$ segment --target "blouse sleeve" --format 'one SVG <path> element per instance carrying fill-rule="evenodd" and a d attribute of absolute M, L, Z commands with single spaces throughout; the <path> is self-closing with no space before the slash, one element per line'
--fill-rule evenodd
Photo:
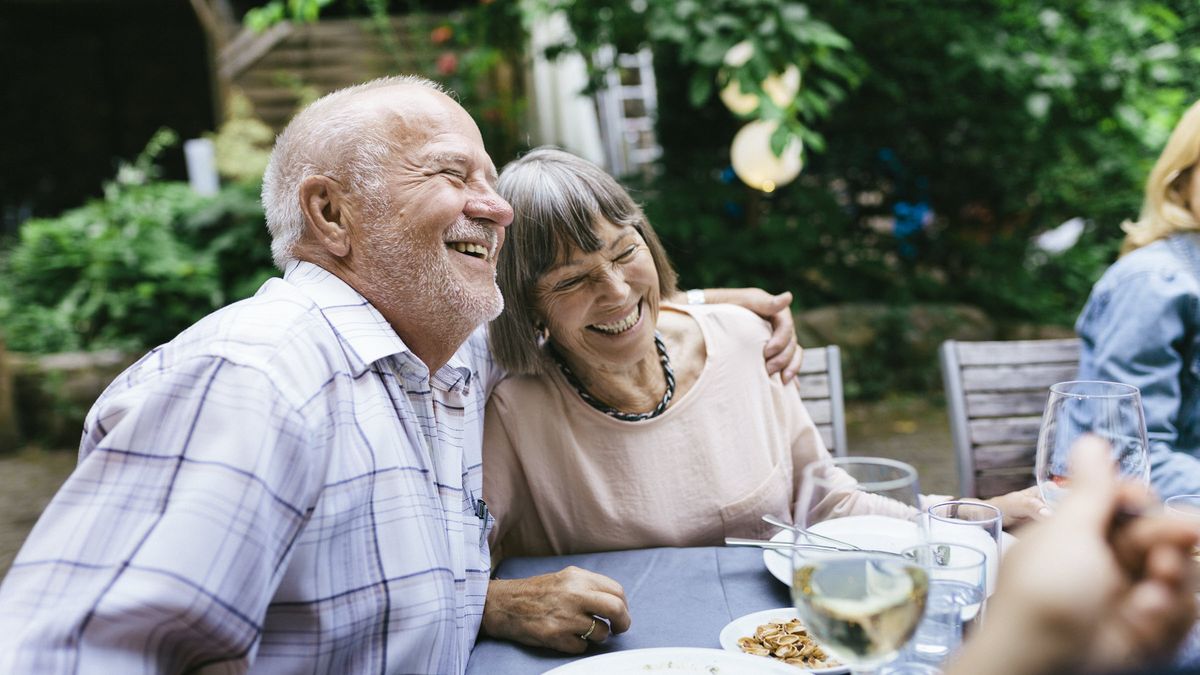
<path fill-rule="evenodd" d="M 1197 322 L 1196 295 L 1189 291 L 1191 278 L 1186 271 L 1143 270 L 1107 285 L 1103 279 L 1093 292 L 1078 321 L 1077 331 L 1082 341 L 1079 379 L 1121 382 L 1136 386 L 1141 390 L 1150 447 L 1151 483 L 1160 496 L 1200 492 L 1200 460 L 1173 449 L 1178 439 L 1177 423 L 1182 398 L 1181 383 L 1186 364 L 1180 348 Z"/>
<path fill-rule="evenodd" d="M 528 481 L 516 452 L 514 441 L 509 432 L 509 423 L 513 421 L 506 414 L 507 407 L 500 396 L 494 394 L 487 404 L 484 429 L 483 454 L 483 496 L 497 522 L 489 535 L 493 570 L 506 557 L 505 544 L 515 525 L 531 510 L 528 501 L 529 494 Z"/>
<path fill-rule="evenodd" d="M 876 514 L 910 520 L 918 514 L 917 509 L 894 500 L 875 494 L 866 493 L 857 489 L 857 483 L 848 473 L 836 467 L 830 476 L 835 487 L 820 498 L 810 509 L 808 515 L 809 521 L 852 515 Z M 829 459 L 831 455 L 824 445 L 816 426 L 800 398 L 798 385 L 788 387 L 788 398 L 789 416 L 795 426 L 792 444 L 792 457 L 794 469 L 794 522 L 799 521 L 800 509 L 804 508 L 802 501 L 807 495 L 803 481 L 804 469 L 809 466 Z"/>

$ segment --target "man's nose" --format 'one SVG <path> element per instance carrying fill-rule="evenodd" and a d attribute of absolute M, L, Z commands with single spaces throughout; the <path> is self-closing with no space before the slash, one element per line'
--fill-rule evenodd
<path fill-rule="evenodd" d="M 464 212 L 469 218 L 489 221 L 499 227 L 506 227 L 511 224 L 514 217 L 513 208 L 495 190 L 491 185 L 483 184 L 469 196 Z"/>

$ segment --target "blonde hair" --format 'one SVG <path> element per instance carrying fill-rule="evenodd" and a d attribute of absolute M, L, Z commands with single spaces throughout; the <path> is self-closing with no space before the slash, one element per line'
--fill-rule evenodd
<path fill-rule="evenodd" d="M 1185 183 L 1200 161 L 1200 101 L 1196 101 L 1184 114 L 1173 131 L 1165 147 L 1147 178 L 1142 209 L 1137 222 L 1126 222 L 1122 226 L 1126 233 L 1121 252 L 1124 254 L 1180 231 L 1200 230 L 1200 223 L 1189 208 L 1190 199 L 1200 199 L 1200 195 L 1190 195 Z"/>
<path fill-rule="evenodd" d="M 353 106 L 353 99 L 361 93 L 385 87 L 416 86 L 446 93 L 441 85 L 420 76 L 403 75 L 381 78 L 334 91 L 313 102 L 298 113 L 278 136 L 263 177 L 262 198 L 267 226 L 272 238 L 272 253 L 275 264 L 282 270 L 294 258 L 292 250 L 307 226 L 300 208 L 299 189 L 303 180 L 312 175 L 328 176 L 349 187 L 366 215 L 381 213 L 387 206 L 385 193 L 387 162 L 397 148 L 381 125 L 379 113 L 362 106 Z"/>

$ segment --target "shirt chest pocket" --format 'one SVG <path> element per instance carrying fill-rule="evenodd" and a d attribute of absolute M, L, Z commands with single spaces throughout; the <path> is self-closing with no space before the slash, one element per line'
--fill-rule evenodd
<path fill-rule="evenodd" d="M 720 507 L 720 513 L 725 537 L 770 538 L 778 529 L 764 522 L 761 517 L 767 513 L 790 522 L 793 478 L 791 474 L 792 469 L 784 464 L 776 464 L 759 484 L 736 499 Z"/>

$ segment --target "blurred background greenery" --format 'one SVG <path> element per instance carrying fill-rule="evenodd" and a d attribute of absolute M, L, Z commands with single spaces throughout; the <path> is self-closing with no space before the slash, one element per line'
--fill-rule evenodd
<path fill-rule="evenodd" d="M 670 250 L 685 286 L 750 286 L 793 291 L 798 312 L 833 306 L 869 306 L 868 331 L 847 358 L 850 396 L 873 397 L 898 389 L 928 389 L 937 383 L 931 347 L 913 348 L 921 333 L 952 334 L 966 308 L 987 318 L 983 337 L 1018 335 L 1029 325 L 1069 328 L 1092 283 L 1117 254 L 1121 222 L 1137 215 L 1142 180 L 1180 112 L 1200 94 L 1200 15 L 1193 0 L 815 0 L 805 3 L 782 0 L 478 0 L 467 2 L 273 0 L 232 4 L 242 22 L 261 32 L 286 23 L 358 16 L 389 36 L 388 15 L 415 16 L 426 41 L 418 59 L 401 38 L 388 38 L 399 62 L 446 82 L 475 116 L 498 167 L 529 146 L 527 89 L 519 75 L 531 58 L 526 32 L 537 16 L 564 11 L 574 36 L 550 47 L 549 54 L 582 53 L 592 68 L 594 86 L 603 82 L 598 50 L 651 48 L 658 91 L 656 130 L 662 157 L 651 169 L 625 178 Z M 31 189 L 6 196 L 4 237 L 0 242 L 0 325 L 10 352 L 41 353 L 112 348 L 135 353 L 169 339 L 208 311 L 251 294 L 273 271 L 257 192 L 263 157 L 273 132 L 233 95 L 214 134 L 225 182 L 216 196 L 198 196 L 180 178 L 172 119 L 162 119 L 140 155 L 128 157 L 68 207 Z M 766 194 L 741 185 L 730 168 L 729 141 L 744 122 L 721 104 L 716 91 L 731 77 L 761 96 L 758 81 L 788 64 L 799 64 L 805 80 L 800 98 L 781 108 L 765 97 L 749 117 L 781 121 L 777 148 L 792 135 L 805 143 L 805 168 L 798 181 Z M 1037 245 L 1039 236 L 1074 218 L 1083 228 L 1077 242 L 1065 249 Z M 757 49 L 749 63 L 732 71 L 723 60 L 730 47 L 749 38 Z M 808 343 L 856 340 L 814 329 L 801 335 Z M 914 306 L 946 313 L 940 321 L 915 321 Z M 296 81 L 297 101 L 317 94 Z"/>

